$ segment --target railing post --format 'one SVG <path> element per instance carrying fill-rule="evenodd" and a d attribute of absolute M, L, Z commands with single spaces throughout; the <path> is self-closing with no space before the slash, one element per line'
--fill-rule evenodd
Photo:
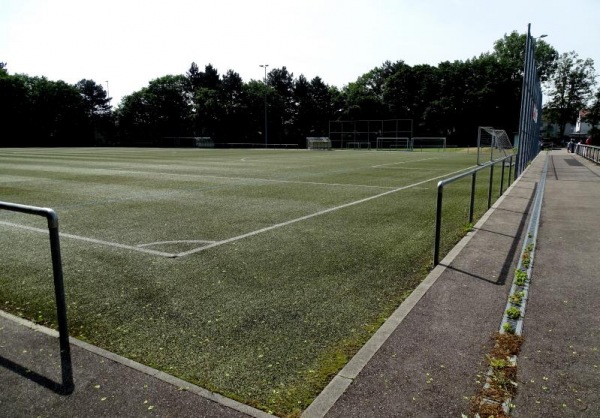
<path fill-rule="evenodd" d="M 508 182 L 508 186 L 510 186 L 512 178 L 512 173 L 513 161 L 513 157 L 511 154 L 509 161 L 509 171 Z"/>
<path fill-rule="evenodd" d="M 64 283 L 60 247 L 58 224 L 58 218 L 55 212 L 51 210 L 47 214 L 54 282 L 57 316 L 59 332 L 59 343 L 61 359 L 62 383 L 62 390 L 69 394 L 73 392 L 74 388 L 73 374 L 69 338 L 67 315 L 67 307 L 65 298 Z"/>
<path fill-rule="evenodd" d="M 5 202 L 0 202 L 0 209 L 46 217 L 48 225 L 53 275 L 59 333 L 59 340 L 62 378 L 62 382 L 58 389 L 58 393 L 63 394 L 70 394 L 74 391 L 73 371 L 70 350 L 69 338 L 67 320 L 67 308 L 65 296 L 58 226 L 58 217 L 55 212 L 51 209 Z"/>
<path fill-rule="evenodd" d="M 503 193 L 504 182 L 505 172 L 505 162 L 503 159 L 502 163 L 501 176 L 500 189 L 499 193 L 499 197 L 501 197 Z"/>
<path fill-rule="evenodd" d="M 494 164 L 493 162 L 490 166 L 490 176 L 488 194 L 488 204 L 487 206 L 488 210 L 491 206 L 492 194 L 493 182 Z"/>
<path fill-rule="evenodd" d="M 443 182 L 438 182 L 437 195 L 436 216 L 435 231 L 434 254 L 434 266 L 438 266 L 439 262 L 440 245 L 441 233 L 442 208 L 443 190 Z"/>
<path fill-rule="evenodd" d="M 469 223 L 472 224 L 474 219 L 474 205 L 475 199 L 476 179 L 476 171 L 474 171 L 472 175 L 471 188 L 470 202 L 469 215 Z"/>

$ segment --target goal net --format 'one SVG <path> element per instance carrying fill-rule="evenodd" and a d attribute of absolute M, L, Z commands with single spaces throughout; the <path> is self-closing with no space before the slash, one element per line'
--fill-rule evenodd
<path fill-rule="evenodd" d="M 445 152 L 446 146 L 446 137 L 412 137 L 412 143 L 413 149 L 421 149 L 419 150 L 427 149 L 437 149 Z"/>
<path fill-rule="evenodd" d="M 195 147 L 200 148 L 214 148 L 215 146 L 214 140 L 210 137 L 194 137 Z"/>
<path fill-rule="evenodd" d="M 377 137 L 376 148 L 379 150 L 401 150 L 408 151 L 412 150 L 412 140 L 408 137 Z"/>
<path fill-rule="evenodd" d="M 350 141 L 346 143 L 346 148 L 349 149 L 371 149 L 371 145 L 370 141 Z"/>
<path fill-rule="evenodd" d="M 481 165 L 489 161 L 493 161 L 510 155 L 514 155 L 514 149 L 509 137 L 504 130 L 495 129 L 492 127 L 479 127 L 478 131 L 477 150 L 477 164 Z"/>
<path fill-rule="evenodd" d="M 188 137 L 179 136 L 177 137 L 164 137 L 160 138 L 158 145 L 168 147 L 180 147 L 213 148 L 215 147 L 214 140 L 210 137 L 196 137 L 192 136 Z"/>
<path fill-rule="evenodd" d="M 373 148 L 377 147 L 377 139 L 381 137 L 398 138 L 410 138 L 413 134 L 413 119 L 390 119 L 388 120 L 329 120 L 329 138 L 331 139 L 333 147 L 342 149 L 355 148 Z"/>
<path fill-rule="evenodd" d="M 332 144 L 330 138 L 326 137 L 308 137 L 306 138 L 307 142 L 307 149 L 310 150 L 331 150 L 332 148 Z"/>

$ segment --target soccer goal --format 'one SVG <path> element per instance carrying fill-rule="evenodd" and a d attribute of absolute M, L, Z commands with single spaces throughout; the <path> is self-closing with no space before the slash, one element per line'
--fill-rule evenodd
<path fill-rule="evenodd" d="M 346 143 L 346 148 L 349 149 L 366 149 L 370 150 L 371 149 L 371 145 L 370 141 L 351 141 Z"/>
<path fill-rule="evenodd" d="M 307 144 L 307 149 L 310 150 L 331 150 L 332 148 L 332 144 L 330 138 L 326 137 L 308 137 L 306 138 Z"/>
<path fill-rule="evenodd" d="M 194 137 L 195 143 L 195 147 L 200 148 L 214 148 L 215 146 L 214 140 L 210 137 Z"/>
<path fill-rule="evenodd" d="M 408 137 L 377 137 L 376 149 L 381 150 L 394 150 L 411 151 L 413 148 L 411 139 Z"/>
<path fill-rule="evenodd" d="M 191 136 L 189 137 L 180 136 L 176 137 L 161 137 L 159 146 L 172 147 L 212 148 L 216 147 L 214 141 L 211 137 L 197 137 Z"/>
<path fill-rule="evenodd" d="M 333 147 L 342 149 L 355 148 L 360 149 L 377 147 L 377 137 L 402 138 L 413 136 L 413 119 L 390 119 L 388 120 L 333 120 L 329 121 L 329 138 L 331 139 Z"/>
<path fill-rule="evenodd" d="M 505 157 L 509 156 L 514 154 L 514 149 L 509 137 L 504 130 L 495 129 L 492 127 L 478 127 L 477 152 L 477 164 L 481 165 L 489 161 L 493 161 Z"/>
<path fill-rule="evenodd" d="M 446 137 L 412 137 L 412 143 L 413 149 L 418 150 L 419 148 L 422 152 L 423 149 L 438 149 L 438 151 L 445 151 L 446 147 Z"/>

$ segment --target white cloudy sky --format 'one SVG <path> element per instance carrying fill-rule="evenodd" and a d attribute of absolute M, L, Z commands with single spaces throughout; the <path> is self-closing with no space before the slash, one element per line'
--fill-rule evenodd
<path fill-rule="evenodd" d="M 51 79 L 74 83 L 83 78 L 92 79 L 106 87 L 106 81 L 115 106 L 123 96 L 142 88 L 152 79 L 168 74 L 184 74 L 193 60 L 202 68 L 210 62 L 222 74 L 231 69 L 239 73 L 245 81 L 262 78 L 264 73 L 258 64 L 269 64 L 270 68 L 284 66 L 296 76 L 303 74 L 310 79 L 318 74 L 326 83 L 341 87 L 385 61 L 403 60 L 410 65 L 467 59 L 492 49 L 494 42 L 514 30 L 526 32 L 528 23 L 532 24 L 532 35 L 548 34 L 545 40 L 561 52 L 575 50 L 582 58 L 592 58 L 600 70 L 600 0 L 579 0 L 575 2 L 559 0 L 98 0 L 0 0 L 0 61 L 7 63 L 9 72 L 46 76 Z"/>

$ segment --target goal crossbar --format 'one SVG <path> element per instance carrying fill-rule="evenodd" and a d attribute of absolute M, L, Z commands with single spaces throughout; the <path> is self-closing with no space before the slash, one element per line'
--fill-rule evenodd
<path fill-rule="evenodd" d="M 444 150 L 446 149 L 446 137 L 413 137 L 412 140 L 413 144 L 413 148 L 436 148 Z"/>

